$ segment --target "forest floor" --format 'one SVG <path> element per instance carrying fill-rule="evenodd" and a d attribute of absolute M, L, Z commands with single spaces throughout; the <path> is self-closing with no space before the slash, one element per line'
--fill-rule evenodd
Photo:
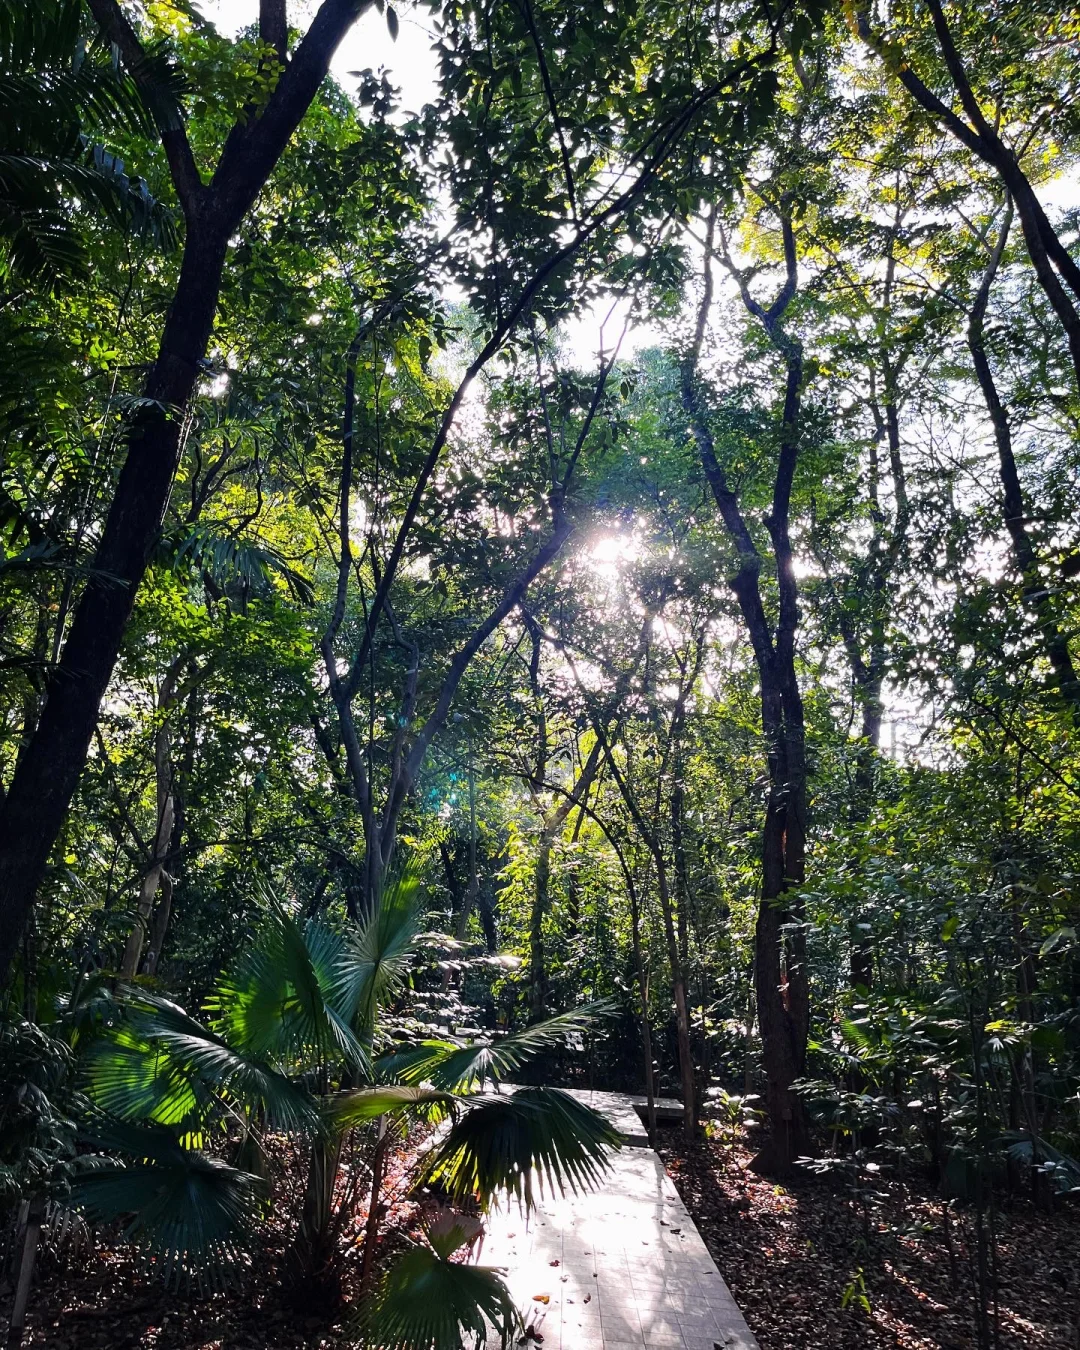
<path fill-rule="evenodd" d="M 248 1350 L 341 1350 L 359 1344 L 355 1318 L 367 1204 L 360 1200 L 339 1240 L 342 1300 L 335 1305 L 310 1288 L 290 1289 L 282 1273 L 302 1201 L 303 1159 L 287 1156 L 288 1145 L 281 1140 L 270 1164 L 276 1180 L 275 1201 L 252 1265 L 218 1291 L 165 1289 L 161 1277 L 141 1264 L 130 1247 L 104 1233 L 92 1241 L 44 1248 L 39 1256 L 36 1287 L 32 1290 L 24 1346 L 54 1350 Z M 388 1157 L 382 1196 L 386 1209 L 378 1253 L 384 1259 L 420 1236 L 424 1205 L 410 1194 L 419 1137 L 415 1135 Z M 355 1154 L 343 1170 L 343 1185 L 354 1181 L 359 1195 L 365 1195 L 369 1172 Z"/>
<path fill-rule="evenodd" d="M 687 1151 L 671 1129 L 659 1152 L 763 1350 L 976 1350 L 969 1213 L 952 1207 L 946 1231 L 944 1203 L 923 1185 L 877 1176 L 867 1212 L 833 1180 L 807 1174 L 782 1187 L 751 1173 L 748 1140 L 706 1142 Z M 56 1350 L 336 1350 L 358 1342 L 351 1307 L 357 1296 L 365 1205 L 359 1204 L 342 1240 L 344 1307 L 329 1314 L 318 1300 L 306 1306 L 284 1290 L 279 1276 L 301 1196 L 284 1190 L 274 1206 L 273 1239 L 236 1283 L 213 1294 L 170 1291 L 120 1243 L 102 1239 L 41 1254 L 25 1345 Z M 1000 1350 L 1080 1350 L 1080 1206 L 1048 1214 L 1021 1203 L 997 1215 Z M 419 1234 L 422 1207 L 408 1194 L 413 1148 L 401 1147 L 389 1168 L 383 1257 Z M 304 1170 L 293 1165 L 284 1171 L 301 1183 Z M 356 1167 L 358 1189 L 367 1174 Z"/>
<path fill-rule="evenodd" d="M 749 1171 L 752 1152 L 744 1138 L 731 1142 L 708 1141 L 687 1151 L 672 1129 L 659 1148 L 667 1169 L 763 1350 L 975 1350 L 978 1344 L 975 1322 L 973 1236 L 970 1212 L 947 1206 L 923 1184 L 876 1175 L 867 1209 L 833 1180 L 806 1173 L 783 1187 Z M 1077 1350 L 1080 1345 L 1080 1205 L 1045 1214 L 1024 1201 L 996 1214 L 999 1350 Z"/>

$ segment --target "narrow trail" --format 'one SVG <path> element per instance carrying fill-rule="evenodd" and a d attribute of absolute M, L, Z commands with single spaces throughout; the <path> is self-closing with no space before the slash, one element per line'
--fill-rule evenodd
<path fill-rule="evenodd" d="M 628 1141 L 599 1189 L 580 1196 L 544 1199 L 528 1222 L 515 1206 L 492 1213 L 481 1259 L 483 1264 L 505 1267 L 512 1294 L 527 1318 L 527 1337 L 547 1350 L 758 1350 L 757 1343 L 638 1119 L 632 1098 L 617 1094 L 580 1092 L 573 1094 L 608 1117 Z"/>

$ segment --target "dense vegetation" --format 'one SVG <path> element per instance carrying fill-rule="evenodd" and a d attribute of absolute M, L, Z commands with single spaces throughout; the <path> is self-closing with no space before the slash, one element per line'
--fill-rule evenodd
<path fill-rule="evenodd" d="M 868 1167 L 902 1166 L 971 1208 L 982 1347 L 994 1345 L 994 1210 L 1010 1195 L 1052 1211 L 1080 1189 L 1080 657 L 1080 250 L 1080 19 L 1053 0 L 721 0 L 705 5 L 627 0 L 429 0 L 438 76 L 432 104 L 405 111 L 381 70 L 330 78 L 333 51 L 372 0 L 262 1 L 236 38 L 187 0 L 0 0 L 0 1189 L 12 1225 L 9 1270 L 20 1328 L 39 1236 L 88 1222 L 137 1244 L 170 1282 L 238 1280 L 287 1193 L 292 1233 L 274 1277 L 326 1305 L 341 1301 L 346 1232 L 363 1216 L 357 1336 L 382 1344 L 441 1345 L 511 1316 L 500 1281 L 450 1259 L 477 1234 L 471 1209 L 506 1185 L 527 1192 L 530 1166 L 574 1184 L 597 1174 L 611 1131 L 556 1087 L 587 1083 L 680 1098 L 686 1134 L 752 1125 L 758 1172 L 784 1178 L 806 1167 L 862 1188 Z M 381 1258 L 379 1187 L 400 1125 L 451 1115 L 415 1175 L 448 1206 L 404 1256 Z M 538 1085 L 494 1100 L 477 1090 L 504 1077 Z M 445 1316 L 417 1319 L 418 1282 Z"/>

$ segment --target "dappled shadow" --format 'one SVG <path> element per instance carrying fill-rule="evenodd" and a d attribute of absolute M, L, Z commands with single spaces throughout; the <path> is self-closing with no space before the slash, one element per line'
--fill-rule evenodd
<path fill-rule="evenodd" d="M 971 1217 L 960 1210 L 949 1218 L 941 1201 L 915 1178 L 875 1180 L 873 1201 L 864 1208 L 834 1184 L 806 1173 L 781 1186 L 749 1172 L 750 1150 L 708 1143 L 687 1151 L 674 1139 L 661 1146 L 668 1169 L 763 1350 L 895 1350 L 975 1350 Z M 998 1215 L 997 1291 L 1001 1350 L 1076 1350 L 1080 1315 L 1080 1215 L 1074 1209 L 1044 1215 L 1024 1203 Z"/>

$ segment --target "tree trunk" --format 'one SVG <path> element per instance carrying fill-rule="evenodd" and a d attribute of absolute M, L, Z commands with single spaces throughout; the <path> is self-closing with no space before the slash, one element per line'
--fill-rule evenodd
<path fill-rule="evenodd" d="M 183 443 L 182 430 L 212 329 L 229 239 L 257 197 L 327 74 L 333 53 L 347 31 L 370 5 L 370 0 L 323 0 L 306 34 L 257 117 L 248 107 L 227 136 L 210 185 L 203 183 L 177 105 L 161 119 L 160 139 L 188 226 L 178 282 L 166 319 L 158 355 L 144 386 L 143 397 L 97 551 L 61 657 L 50 680 L 45 706 L 32 740 L 17 767 L 0 814 L 0 981 L 4 981 L 79 779 L 138 588 L 159 535 Z M 105 36 L 115 46 L 135 83 L 160 101 L 146 53 L 121 7 L 110 0 L 90 0 L 90 7 Z"/>
<path fill-rule="evenodd" d="M 879 751 L 883 706 L 881 696 L 882 676 L 872 674 L 858 687 L 862 707 L 862 726 L 855 768 L 855 805 L 853 817 L 855 823 L 864 823 L 869 819 L 876 793 L 877 759 Z M 857 915 L 851 931 L 849 979 L 852 988 L 872 989 L 874 976 L 872 936 L 869 931 L 869 915 L 864 911 Z"/>
<path fill-rule="evenodd" d="M 469 920 L 477 901 L 479 890 L 477 855 L 477 831 L 475 777 L 474 764 L 470 752 L 468 774 L 470 825 L 469 848 L 469 880 L 459 910 L 455 927 L 455 937 L 459 942 L 465 940 Z"/>
<path fill-rule="evenodd" d="M 332 1307 L 341 1299 L 340 1279 L 333 1262 L 333 1203 L 343 1144 L 342 1135 L 336 1134 L 331 1137 L 313 1139 L 307 1180 L 299 1228 L 288 1253 L 286 1263 L 289 1281 L 297 1298 L 314 1312 L 322 1311 L 328 1302 Z"/>
<path fill-rule="evenodd" d="M 102 699 L 111 676 L 138 587 L 157 541 L 181 448 L 181 429 L 211 332 L 225 258 L 226 238 L 211 230 L 194 229 L 188 234 L 177 289 L 167 318 L 157 359 L 143 389 L 145 402 L 130 436 L 128 450 L 86 587 L 76 609 L 62 656 L 50 679 L 47 697 L 36 731 L 18 765 L 0 813 L 0 980 L 5 977 L 83 768 Z"/>
<path fill-rule="evenodd" d="M 869 11 L 863 7 L 854 12 L 859 35 L 882 58 L 919 105 L 947 127 L 964 146 L 993 168 L 1016 204 L 1027 250 L 1040 285 L 1061 323 L 1069 348 L 1077 381 L 1080 388 L 1080 314 L 1073 299 L 1080 300 L 1080 268 L 1054 230 L 1013 150 L 1001 140 L 998 130 L 988 123 L 973 92 L 951 33 L 940 0 L 929 0 L 929 7 L 942 57 L 970 124 L 933 93 L 894 44 L 887 44 L 871 27 Z"/>
<path fill-rule="evenodd" d="M 382 1116 L 379 1120 L 377 1141 L 372 1166 L 372 1175 L 368 1214 L 366 1222 L 360 1285 L 362 1295 L 369 1290 L 373 1273 L 381 1215 L 381 1191 L 385 1161 L 389 1140 L 386 1123 L 386 1117 Z"/>
<path fill-rule="evenodd" d="M 549 908 L 552 842 L 552 834 L 546 824 L 540 834 L 535 872 L 529 931 L 529 1021 L 536 1022 L 543 1020 L 547 996 L 547 977 L 543 937 L 543 924 Z"/>
<path fill-rule="evenodd" d="M 543 938 L 543 926 L 550 904 L 551 857 L 555 842 L 573 808 L 580 803 L 591 787 L 601 760 L 602 742 L 599 735 L 569 792 L 544 814 L 539 842 L 530 919 L 529 946 L 530 950 L 529 989 L 530 1022 L 542 1020 L 545 1014 L 547 987 Z"/>
<path fill-rule="evenodd" d="M 155 917 L 155 927 L 160 927 L 162 939 L 171 902 L 172 884 L 165 871 L 165 864 L 172 847 L 176 818 L 169 718 L 176 693 L 176 682 L 184 663 L 183 657 L 169 668 L 158 689 L 157 714 L 159 720 L 154 739 L 154 752 L 157 820 L 149 865 L 142 881 L 133 928 L 126 945 L 120 971 L 122 979 L 131 980 L 138 973 L 145 940 L 149 932 L 151 915 L 159 889 L 165 887 L 163 920 L 161 904 Z"/>
<path fill-rule="evenodd" d="M 782 1175 L 790 1172 L 796 1158 L 808 1150 L 808 1134 L 804 1108 L 792 1084 L 804 1074 L 809 1010 L 801 904 L 788 902 L 789 891 L 804 882 L 805 850 L 802 819 L 805 809 L 805 785 L 797 773 L 773 769 L 763 837 L 763 885 L 755 931 L 755 991 L 766 1081 L 766 1100 L 771 1135 L 751 1164 L 757 1172 Z M 795 736 L 787 733 L 783 759 L 788 759 Z"/>
<path fill-rule="evenodd" d="M 149 939 L 143 960 L 143 970 L 146 975 L 151 976 L 155 975 L 169 924 L 174 890 L 174 880 L 164 868 L 161 873 L 158 894 L 158 900 L 149 934 Z"/>
<path fill-rule="evenodd" d="M 649 1017 L 649 991 L 641 941 L 641 916 L 636 887 L 620 852 L 620 861 L 623 865 L 628 887 L 631 910 L 632 946 L 641 1007 L 641 1027 L 644 1062 L 644 1074 L 646 1093 L 647 1126 L 650 1142 L 655 1140 L 656 1122 L 655 1086 L 650 1022 Z"/>
<path fill-rule="evenodd" d="M 719 459 L 698 383 L 698 366 L 712 299 L 711 263 L 717 218 L 714 210 L 707 227 L 704 290 L 691 350 L 682 367 L 682 397 L 707 480 L 739 563 L 729 581 L 742 613 L 758 673 L 770 788 L 762 839 L 762 886 L 755 932 L 755 986 L 771 1134 L 752 1164 L 760 1172 L 785 1175 L 807 1146 L 808 1133 L 804 1107 L 791 1085 L 804 1071 L 809 1019 L 809 991 L 799 889 L 805 880 L 806 779 L 804 715 L 795 662 L 795 641 L 799 620 L 798 593 L 789 528 L 791 493 L 799 454 L 803 356 L 801 343 L 783 330 L 783 318 L 797 288 L 797 254 L 789 197 L 783 196 L 778 211 L 783 237 L 786 278 L 775 301 L 766 309 L 751 297 L 747 276 L 736 268 L 725 243 L 721 259 L 738 284 L 746 309 L 759 320 L 784 363 L 785 383 L 778 455 L 767 527 L 771 538 L 778 595 L 778 612 L 774 627 L 765 611 L 760 582 L 763 559 Z"/>
<path fill-rule="evenodd" d="M 7 1337 L 8 1349 L 21 1346 L 25 1328 L 25 1321 L 40 1235 L 45 1213 L 45 1197 L 37 1193 L 26 1202 L 20 1226 L 21 1246 L 15 1278 L 15 1290 Z"/>
<path fill-rule="evenodd" d="M 1010 201 L 993 252 L 986 268 L 969 317 L 968 344 L 978 380 L 992 425 L 998 456 L 1004 522 L 1011 541 L 1014 562 L 1020 575 L 1024 598 L 1040 638 L 1060 696 L 1075 721 L 1080 723 L 1080 685 L 1066 635 L 1054 606 L 1050 588 L 1044 582 L 1037 553 L 1027 529 L 1023 494 L 1013 448 L 1008 414 L 1001 402 L 985 346 L 985 318 L 990 293 L 1008 237 L 1013 214 Z"/>
<path fill-rule="evenodd" d="M 671 892 L 662 848 L 657 847 L 653 852 L 657 873 L 657 882 L 672 977 L 676 1016 L 677 1045 L 683 1106 L 683 1125 L 687 1142 L 694 1138 L 696 1117 L 695 1098 L 695 1078 L 691 1042 L 689 1008 L 686 988 L 685 973 L 676 932 Z"/>

